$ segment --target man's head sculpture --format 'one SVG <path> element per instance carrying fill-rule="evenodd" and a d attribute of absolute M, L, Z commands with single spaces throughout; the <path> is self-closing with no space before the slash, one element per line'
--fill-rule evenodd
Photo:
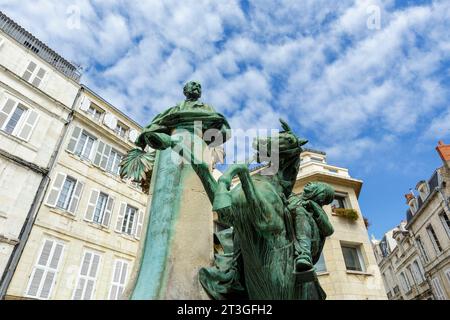
<path fill-rule="evenodd" d="M 201 96 L 202 91 L 201 90 L 201 84 L 197 82 L 193 81 L 189 81 L 191 82 L 186 83 L 183 89 L 183 92 L 187 100 L 191 100 L 193 101 L 198 100 Z"/>
<path fill-rule="evenodd" d="M 303 150 L 302 146 L 309 142 L 307 140 L 303 139 L 295 135 L 295 134 L 284 119 L 279 119 L 283 130 L 279 132 L 279 134 L 274 137 L 262 138 L 256 138 L 253 145 L 257 152 L 257 162 L 261 162 L 266 157 L 272 158 L 276 153 L 282 162 L 283 159 L 298 157 Z"/>

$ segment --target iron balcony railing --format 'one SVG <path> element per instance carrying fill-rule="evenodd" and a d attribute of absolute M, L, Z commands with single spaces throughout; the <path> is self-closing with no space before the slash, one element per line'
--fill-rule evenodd
<path fill-rule="evenodd" d="M 59 55 L 42 42 L 11 19 L 2 12 L 0 10 L 0 29 L 5 33 L 11 37 L 54 67 L 59 71 L 74 81 L 79 82 L 81 75 L 79 68 L 66 60 Z"/>

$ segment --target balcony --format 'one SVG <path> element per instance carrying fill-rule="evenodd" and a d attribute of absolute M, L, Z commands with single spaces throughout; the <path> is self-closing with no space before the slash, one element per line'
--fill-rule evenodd
<path fill-rule="evenodd" d="M 29 50 L 44 60 L 66 76 L 76 82 L 79 82 L 81 75 L 80 69 L 63 58 L 30 33 L 0 11 L 0 30 L 1 30 Z"/>

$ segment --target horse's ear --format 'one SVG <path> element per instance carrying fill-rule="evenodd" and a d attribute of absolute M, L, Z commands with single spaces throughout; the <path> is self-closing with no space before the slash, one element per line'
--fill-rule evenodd
<path fill-rule="evenodd" d="M 284 119 L 279 118 L 279 120 L 281 124 L 282 129 L 285 131 L 287 131 L 292 132 L 291 128 L 289 126 L 286 121 L 282 120 Z"/>

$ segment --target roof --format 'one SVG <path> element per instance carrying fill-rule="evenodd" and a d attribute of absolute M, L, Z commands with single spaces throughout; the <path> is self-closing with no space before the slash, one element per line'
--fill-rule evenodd
<path fill-rule="evenodd" d="M 64 75 L 78 83 L 81 77 L 81 68 L 69 62 L 18 24 L 10 18 L 0 11 L 0 30 L 1 30 L 15 40 L 24 47 L 32 52 L 51 65 Z"/>
<path fill-rule="evenodd" d="M 324 155 L 326 155 L 326 152 L 310 148 L 303 148 L 303 152 L 308 152 Z"/>

